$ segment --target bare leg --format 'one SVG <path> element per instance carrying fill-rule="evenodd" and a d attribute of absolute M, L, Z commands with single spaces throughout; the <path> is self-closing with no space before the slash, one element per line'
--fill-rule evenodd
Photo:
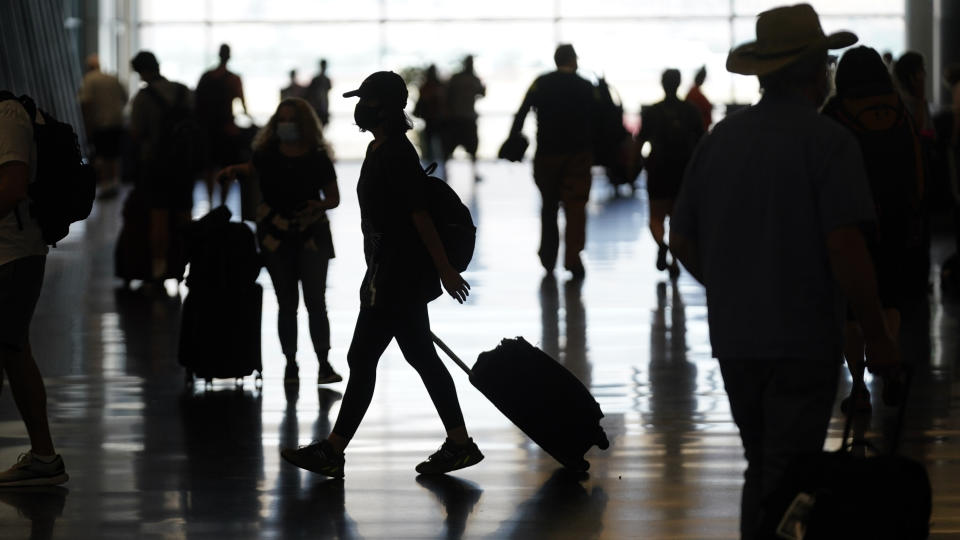
<path fill-rule="evenodd" d="M 25 348 L 21 351 L 14 351 L 10 349 L 4 349 L 2 365 L 4 371 L 8 377 L 15 402 L 27 429 L 33 452 L 40 455 L 50 456 L 56 454 L 51 437 L 48 422 L 46 405 L 47 401 L 45 387 L 42 377 L 32 355 L 32 351 L 28 342 Z"/>

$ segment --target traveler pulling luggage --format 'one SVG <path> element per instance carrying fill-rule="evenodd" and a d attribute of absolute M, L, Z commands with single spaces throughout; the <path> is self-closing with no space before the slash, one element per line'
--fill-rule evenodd
<path fill-rule="evenodd" d="M 215 378 L 236 378 L 239 385 L 245 376 L 255 373 L 256 385 L 262 385 L 261 340 L 262 288 L 256 281 L 261 265 L 253 232 L 244 223 L 230 222 L 231 212 L 222 205 L 208 214 L 192 226 L 188 234 L 188 259 L 191 267 L 186 281 L 189 292 L 183 303 L 181 330 L 178 355 L 180 364 L 186 369 L 186 382 L 192 384 L 194 377 L 204 379 L 208 385 Z"/>
<path fill-rule="evenodd" d="M 599 422 L 603 415 L 598 404 L 588 390 L 574 375 L 544 352 L 531 345 L 521 337 L 503 340 L 495 349 L 481 353 L 471 370 L 444 342 L 434 335 L 434 342 L 462 369 L 468 374 L 470 382 L 518 427 L 540 446 L 565 467 L 580 472 L 588 470 L 590 465 L 583 456 L 594 444 L 603 450 L 609 448 L 609 442 Z"/>

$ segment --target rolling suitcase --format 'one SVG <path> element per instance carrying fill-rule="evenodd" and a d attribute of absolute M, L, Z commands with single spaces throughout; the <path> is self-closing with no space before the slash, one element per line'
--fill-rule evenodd
<path fill-rule="evenodd" d="M 906 394 L 901 397 L 896 423 L 887 452 L 880 452 L 867 441 L 855 439 L 849 443 L 854 412 L 848 412 L 840 448 L 836 450 L 800 456 L 789 465 L 777 489 L 766 501 L 760 538 L 807 540 L 842 538 L 868 538 L 872 540 L 921 540 L 928 537 L 932 503 L 931 487 L 927 471 L 922 463 L 898 454 L 897 449 L 904 418 Z M 872 450 L 873 455 L 865 456 L 853 453 L 856 447 Z M 909 387 L 911 377 L 908 370 L 904 390 Z"/>
<path fill-rule="evenodd" d="M 451 349 L 434 335 L 434 342 L 462 369 L 469 375 L 469 381 L 519 428 L 560 463 L 574 471 L 586 471 L 590 465 L 584 458 L 584 454 L 594 445 L 606 450 L 610 445 L 599 422 L 603 415 L 598 404 L 589 391 L 575 376 L 544 352 L 531 345 L 521 337 L 503 340 L 495 349 L 481 353 L 472 369 L 460 360 Z"/>
<path fill-rule="evenodd" d="M 183 303 L 181 330 L 178 352 L 179 363 L 186 369 L 186 380 L 190 384 L 196 376 L 211 384 L 213 378 L 236 378 L 240 383 L 243 377 L 255 373 L 257 384 L 262 384 L 261 335 L 262 301 L 263 289 L 256 281 L 261 265 L 253 233 L 244 223 L 230 222 L 231 212 L 225 207 L 219 207 L 194 224 L 188 236 L 188 251 L 190 270 L 187 280 L 189 291 Z"/>

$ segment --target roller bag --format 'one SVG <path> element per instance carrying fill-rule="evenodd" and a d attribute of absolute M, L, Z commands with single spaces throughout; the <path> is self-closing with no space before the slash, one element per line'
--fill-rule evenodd
<path fill-rule="evenodd" d="M 209 383 L 215 378 L 242 378 L 255 373 L 257 381 L 262 380 L 261 341 L 262 299 L 263 289 L 256 281 L 261 264 L 253 233 L 244 223 L 230 222 L 231 213 L 224 207 L 219 207 L 194 224 L 188 236 L 188 255 L 190 262 L 190 271 L 187 278 L 188 294 L 184 301 L 178 355 L 180 364 L 185 368 L 187 381 L 192 382 L 195 376 Z"/>
<path fill-rule="evenodd" d="M 590 465 L 583 456 L 594 444 L 603 450 L 609 447 L 608 439 L 599 422 L 603 415 L 598 404 L 589 391 L 574 375 L 548 355 L 521 338 L 503 340 L 495 349 L 481 353 L 471 370 L 435 335 L 434 342 L 469 375 L 470 382 L 519 428 L 548 453 L 567 468 L 577 471 L 586 471 Z"/>
<path fill-rule="evenodd" d="M 800 456 L 789 465 L 777 489 L 766 501 L 759 538 L 809 540 L 859 538 L 875 540 L 919 540 L 928 538 L 932 504 L 931 486 L 924 464 L 896 453 L 903 422 L 906 392 L 901 398 L 898 415 L 888 449 L 882 453 L 871 442 L 855 438 L 849 443 L 854 412 L 848 413 L 840 448 L 836 450 Z M 905 388 L 909 386 L 909 374 Z"/>

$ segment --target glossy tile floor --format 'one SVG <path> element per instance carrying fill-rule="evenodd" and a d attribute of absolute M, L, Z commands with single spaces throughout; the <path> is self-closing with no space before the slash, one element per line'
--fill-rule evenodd
<path fill-rule="evenodd" d="M 710 358 L 703 290 L 684 273 L 675 287 L 654 270 L 655 247 L 647 232 L 644 196 L 614 198 L 605 182 L 596 183 L 590 209 L 586 283 L 575 287 L 562 275 L 546 281 L 536 259 L 539 201 L 527 166 L 488 162 L 480 167 L 485 180 L 474 186 L 467 165 L 453 164 L 450 179 L 474 212 L 480 229 L 477 254 L 466 276 L 474 288 L 466 306 L 444 297 L 430 307 L 434 330 L 466 359 L 496 345 L 501 337 L 522 335 L 554 356 L 591 388 L 606 414 L 603 424 L 613 444 L 609 451 L 592 450 L 589 478 L 570 478 L 471 387 L 465 375 L 452 367 L 469 428 L 487 460 L 456 475 L 431 479 L 417 478 L 413 466 L 441 443 L 442 427 L 416 374 L 392 345 L 382 360 L 374 402 L 347 454 L 347 479 L 329 482 L 281 463 L 277 449 L 325 436 L 336 416 L 344 383 L 317 390 L 312 380 L 316 365 L 305 331 L 301 331 L 302 382 L 298 395 L 285 394 L 281 379 L 283 363 L 275 330 L 276 304 L 265 272 L 263 335 L 264 386 L 256 390 L 250 378 L 238 389 L 232 380 L 218 381 L 212 389 L 186 389 L 176 357 L 181 288 L 168 297 L 120 291 L 112 275 L 113 243 L 118 229 L 119 201 L 99 204 L 93 216 L 52 252 L 32 335 L 36 355 L 46 376 L 53 434 L 72 477 L 63 490 L 0 491 L 0 538 L 166 539 L 325 538 L 736 538 L 739 494 L 744 463 L 716 362 Z M 934 487 L 934 536 L 960 539 L 960 453 L 958 304 L 941 300 L 936 285 L 930 299 L 910 309 L 904 339 L 906 354 L 920 366 L 910 404 L 903 450 L 927 464 Z M 346 375 L 345 355 L 358 307 L 357 289 L 363 269 L 354 185 L 359 163 L 339 165 L 344 203 L 331 214 L 338 257 L 331 266 L 328 296 L 333 339 L 332 363 Z M 0 464 L 10 464 L 29 445 L 8 391 L 0 395 Z M 877 438 L 890 427 L 891 414 L 878 405 L 869 430 Z M 827 445 L 836 447 L 841 423 L 835 415 Z M 934 263 L 944 259 L 948 243 L 937 241 Z"/>

